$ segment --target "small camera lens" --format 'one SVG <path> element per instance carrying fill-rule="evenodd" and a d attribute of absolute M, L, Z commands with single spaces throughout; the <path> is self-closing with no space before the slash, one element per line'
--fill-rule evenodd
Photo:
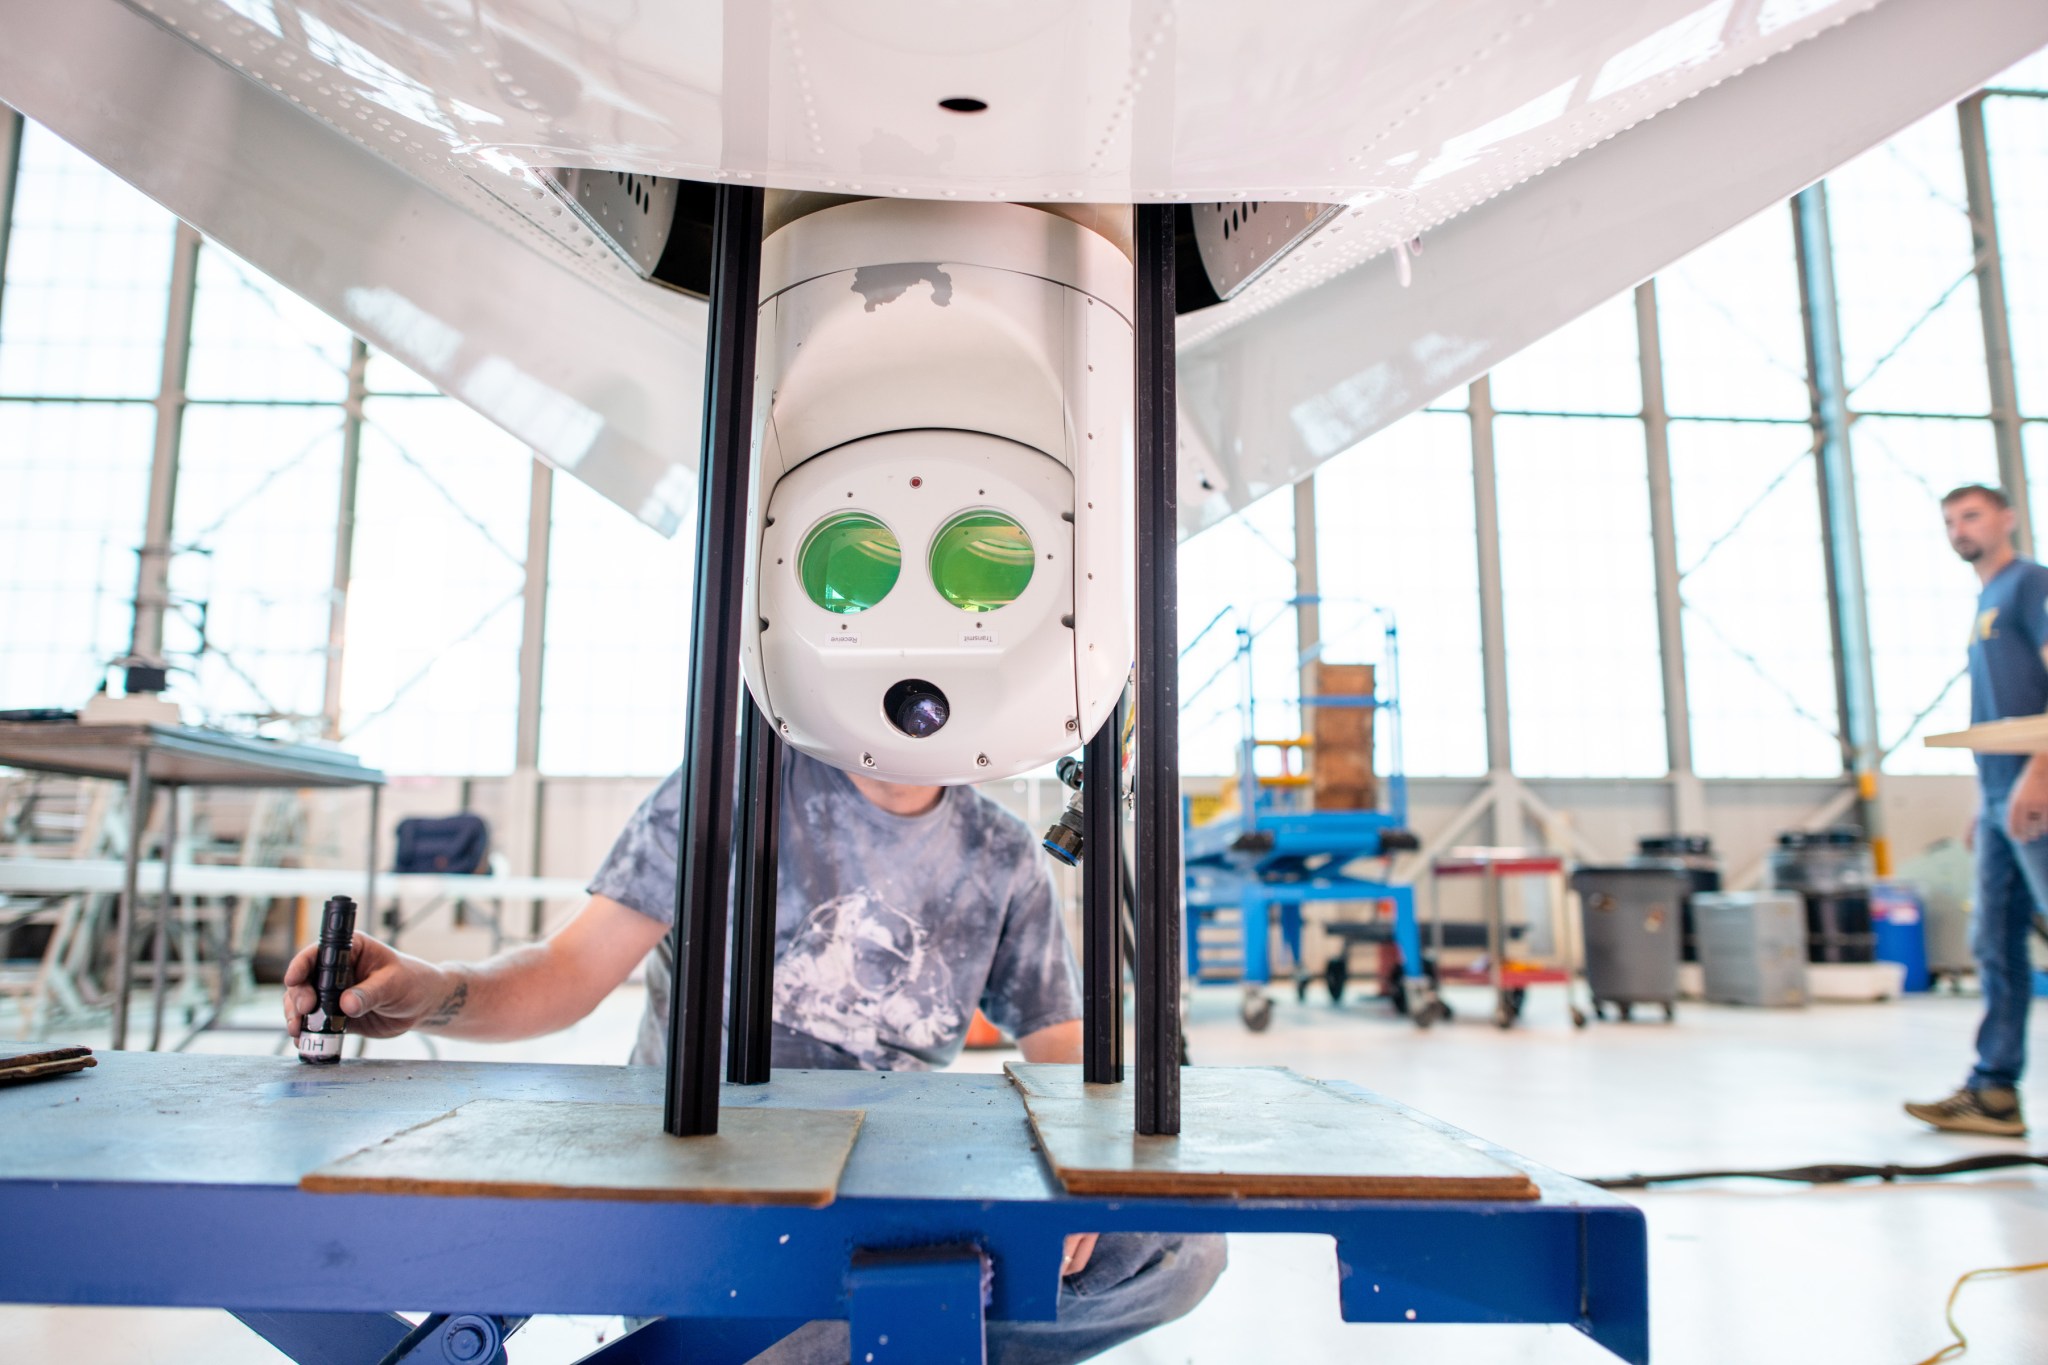
<path fill-rule="evenodd" d="M 934 734 L 946 724 L 950 714 L 949 704 L 944 694 L 934 684 L 921 680 L 911 679 L 898 682 L 887 691 L 884 698 L 885 715 L 893 726 L 911 738 L 924 738 Z"/>

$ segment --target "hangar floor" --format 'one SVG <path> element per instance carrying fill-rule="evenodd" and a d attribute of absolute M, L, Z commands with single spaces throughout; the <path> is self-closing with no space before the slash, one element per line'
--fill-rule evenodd
<path fill-rule="evenodd" d="M 1584 1175 L 1834 1162 L 1936 1162 L 2017 1144 L 1931 1135 L 1899 1114 L 1900 1099 L 1943 1094 L 1963 1072 L 1979 1008 L 1975 999 L 1919 998 L 1891 1006 L 1825 1006 L 1796 1014 L 1685 1006 L 1676 1023 L 1596 1024 L 1574 1035 L 1556 992 L 1533 991 L 1525 1025 L 1505 1034 L 1484 1023 L 1485 996 L 1453 997 L 1461 1019 L 1421 1036 L 1373 1002 L 1297 1005 L 1287 992 L 1267 1034 L 1251 1035 L 1237 1021 L 1235 988 L 1203 988 L 1189 1003 L 1192 1055 L 1205 1064 L 1281 1063 L 1380 1090 L 1568 1172 Z M 2048 1171 L 1903 1185 L 1814 1190 L 1746 1182 L 1642 1195 L 1650 1219 L 1654 1357 L 1660 1364 L 1919 1361 L 1946 1341 L 1941 1306 L 1956 1275 L 1971 1268 L 2048 1259 Z M 1248 1360 L 1371 1361 L 1378 1365 L 1558 1365 L 1611 1359 L 1568 1328 L 1348 1326 L 1336 1320 L 1336 1261 L 1322 1238 L 1234 1238 L 1231 1269 L 1196 1314 L 1104 1358 L 1116 1365 Z M 281 1358 L 220 1314 L 190 1311 L 0 1308 L 0 1358 L 102 1365 L 202 1360 L 237 1365 Z M 1973 1364 L 2038 1359 L 2048 1334 L 2048 1275 L 1972 1285 L 1960 1306 Z M 642 1002 L 637 987 L 625 987 L 576 1028 L 542 1041 L 501 1047 L 442 1043 L 442 1054 L 608 1064 L 626 1053 Z M 517 1365 L 574 1360 L 617 1322 L 555 1319 L 536 1323 L 513 1342 Z M 215 1035 L 202 1041 L 212 1049 L 269 1050 L 256 1035 Z M 1007 1054 L 978 1053 L 962 1064 L 995 1069 Z M 2036 1053 L 2048 1042 L 2048 1012 L 2036 1013 Z M 2036 1099 L 2036 1123 L 2048 1124 L 2048 1098 Z"/>

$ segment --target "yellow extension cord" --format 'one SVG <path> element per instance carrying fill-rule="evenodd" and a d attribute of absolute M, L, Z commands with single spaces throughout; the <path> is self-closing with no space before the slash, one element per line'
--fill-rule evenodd
<path fill-rule="evenodd" d="M 1933 1354 L 1916 1363 L 1916 1365 L 1938 1365 L 1959 1358 L 1969 1350 L 1969 1343 L 1955 1316 L 1956 1302 L 1962 1290 L 1969 1282 L 1982 1278 L 2009 1277 L 2048 1269 L 2048 1261 L 2009 1266 L 1981 1268 L 1967 1272 L 1958 1277 L 1948 1297 L 1945 1313 L 1947 1326 L 1955 1339 Z"/>

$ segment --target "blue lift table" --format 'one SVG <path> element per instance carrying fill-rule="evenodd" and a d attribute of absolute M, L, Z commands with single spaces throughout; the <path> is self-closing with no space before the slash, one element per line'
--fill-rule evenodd
<path fill-rule="evenodd" d="M 502 1339 L 530 1314 L 617 1314 L 668 1319 L 604 1345 L 587 1361 L 739 1363 L 806 1319 L 850 1318 L 855 1360 L 880 1364 L 981 1361 L 984 1318 L 1052 1318 L 1064 1235 L 1109 1230 L 1324 1233 L 1334 1237 L 1347 1322 L 1571 1323 L 1625 1361 L 1647 1361 L 1646 1229 L 1639 1210 L 1610 1195 L 1497 1150 L 1542 1188 L 1531 1203 L 1068 1197 L 1036 1153 L 1020 1099 L 1005 1076 L 955 1073 L 780 1072 L 764 1087 L 725 1087 L 724 1104 L 865 1109 L 867 1116 L 834 1202 L 825 1208 L 302 1193 L 300 1175 L 475 1098 L 647 1104 L 649 1128 L 659 1128 L 663 1075 L 653 1068 L 370 1060 L 317 1070 L 283 1058 L 111 1053 L 92 1072 L 0 1090 L 0 1300 L 23 1303 L 227 1308 L 302 1365 L 500 1361 Z M 393 1310 L 433 1313 L 415 1330 Z"/>
<path fill-rule="evenodd" d="M 1391 937 L 1401 954 L 1403 975 L 1409 990 L 1428 991 L 1413 885 L 1351 875 L 1347 869 L 1357 861 L 1383 857 L 1382 836 L 1403 830 L 1403 816 L 1374 811 L 1340 812 L 1284 811 L 1256 808 L 1249 819 L 1238 813 L 1184 831 L 1188 928 L 1185 941 L 1190 977 L 1200 977 L 1198 928 L 1216 909 L 1239 908 L 1243 935 L 1243 979 L 1249 987 L 1271 981 L 1270 940 L 1272 910 L 1280 910 L 1283 936 L 1298 965 L 1301 961 L 1302 905 L 1311 902 L 1386 902 L 1395 906 Z"/>
<path fill-rule="evenodd" d="M 1355 709 L 1387 713 L 1389 766 L 1386 810 L 1312 810 L 1299 804 L 1304 793 L 1275 786 L 1258 776 L 1256 758 L 1261 749 L 1303 750 L 1307 740 L 1258 740 L 1250 660 L 1254 640 L 1281 617 L 1258 627 L 1239 625 L 1234 656 L 1243 669 L 1236 808 L 1214 820 L 1195 826 L 1183 801 L 1185 951 L 1189 978 L 1202 980 L 1200 929 L 1223 909 L 1238 909 L 1242 939 L 1241 977 L 1247 992 L 1241 1015 L 1256 1032 L 1271 1022 L 1271 1003 L 1262 989 L 1271 981 L 1270 940 L 1274 910 L 1299 975 L 1302 971 L 1302 905 L 1314 902 L 1390 903 L 1395 911 L 1389 937 L 1402 959 L 1395 1001 L 1398 1011 L 1425 1010 L 1418 1018 L 1433 1018 L 1437 997 L 1421 941 L 1413 885 L 1353 874 L 1354 865 L 1416 848 L 1408 820 L 1399 695 L 1398 637 L 1389 614 L 1378 612 L 1383 624 L 1386 695 L 1303 695 L 1297 704 L 1302 708 Z M 1333 999 L 1342 992 L 1343 974 L 1326 972 Z M 1227 609 L 1206 625 L 1190 648 L 1231 614 Z M 1322 599 L 1294 599 L 1291 606 Z M 1305 994 L 1306 977 L 1296 981 Z"/>

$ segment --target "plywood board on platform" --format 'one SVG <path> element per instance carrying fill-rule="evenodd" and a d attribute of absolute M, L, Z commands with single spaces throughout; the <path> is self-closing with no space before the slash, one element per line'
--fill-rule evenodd
<path fill-rule="evenodd" d="M 1131 1083 L 1095 1086 L 1082 1081 L 1079 1066 L 1012 1064 L 1005 1068 L 1018 1086 L 1042 1151 L 1067 1192 L 1079 1195 L 1225 1196 L 1239 1198 L 1344 1198 L 1522 1200 L 1538 1198 L 1539 1190 L 1525 1173 L 1391 1106 L 1342 1094 L 1282 1068 L 1183 1068 L 1181 1092 L 1182 1133 L 1173 1137 L 1142 1137 L 1134 1131 Z"/>
<path fill-rule="evenodd" d="M 89 1048 L 78 1046 L 38 1049 L 0 1047 L 0 1086 L 19 1084 L 96 1067 L 97 1063 Z"/>
<path fill-rule="evenodd" d="M 661 1109 L 649 1105 L 475 1100 L 305 1175 L 300 1188 L 317 1193 L 358 1193 L 824 1206 L 832 1202 L 865 1111 L 813 1110 L 760 1107 L 725 1108 L 716 1135 L 676 1139 L 663 1132 Z"/>

